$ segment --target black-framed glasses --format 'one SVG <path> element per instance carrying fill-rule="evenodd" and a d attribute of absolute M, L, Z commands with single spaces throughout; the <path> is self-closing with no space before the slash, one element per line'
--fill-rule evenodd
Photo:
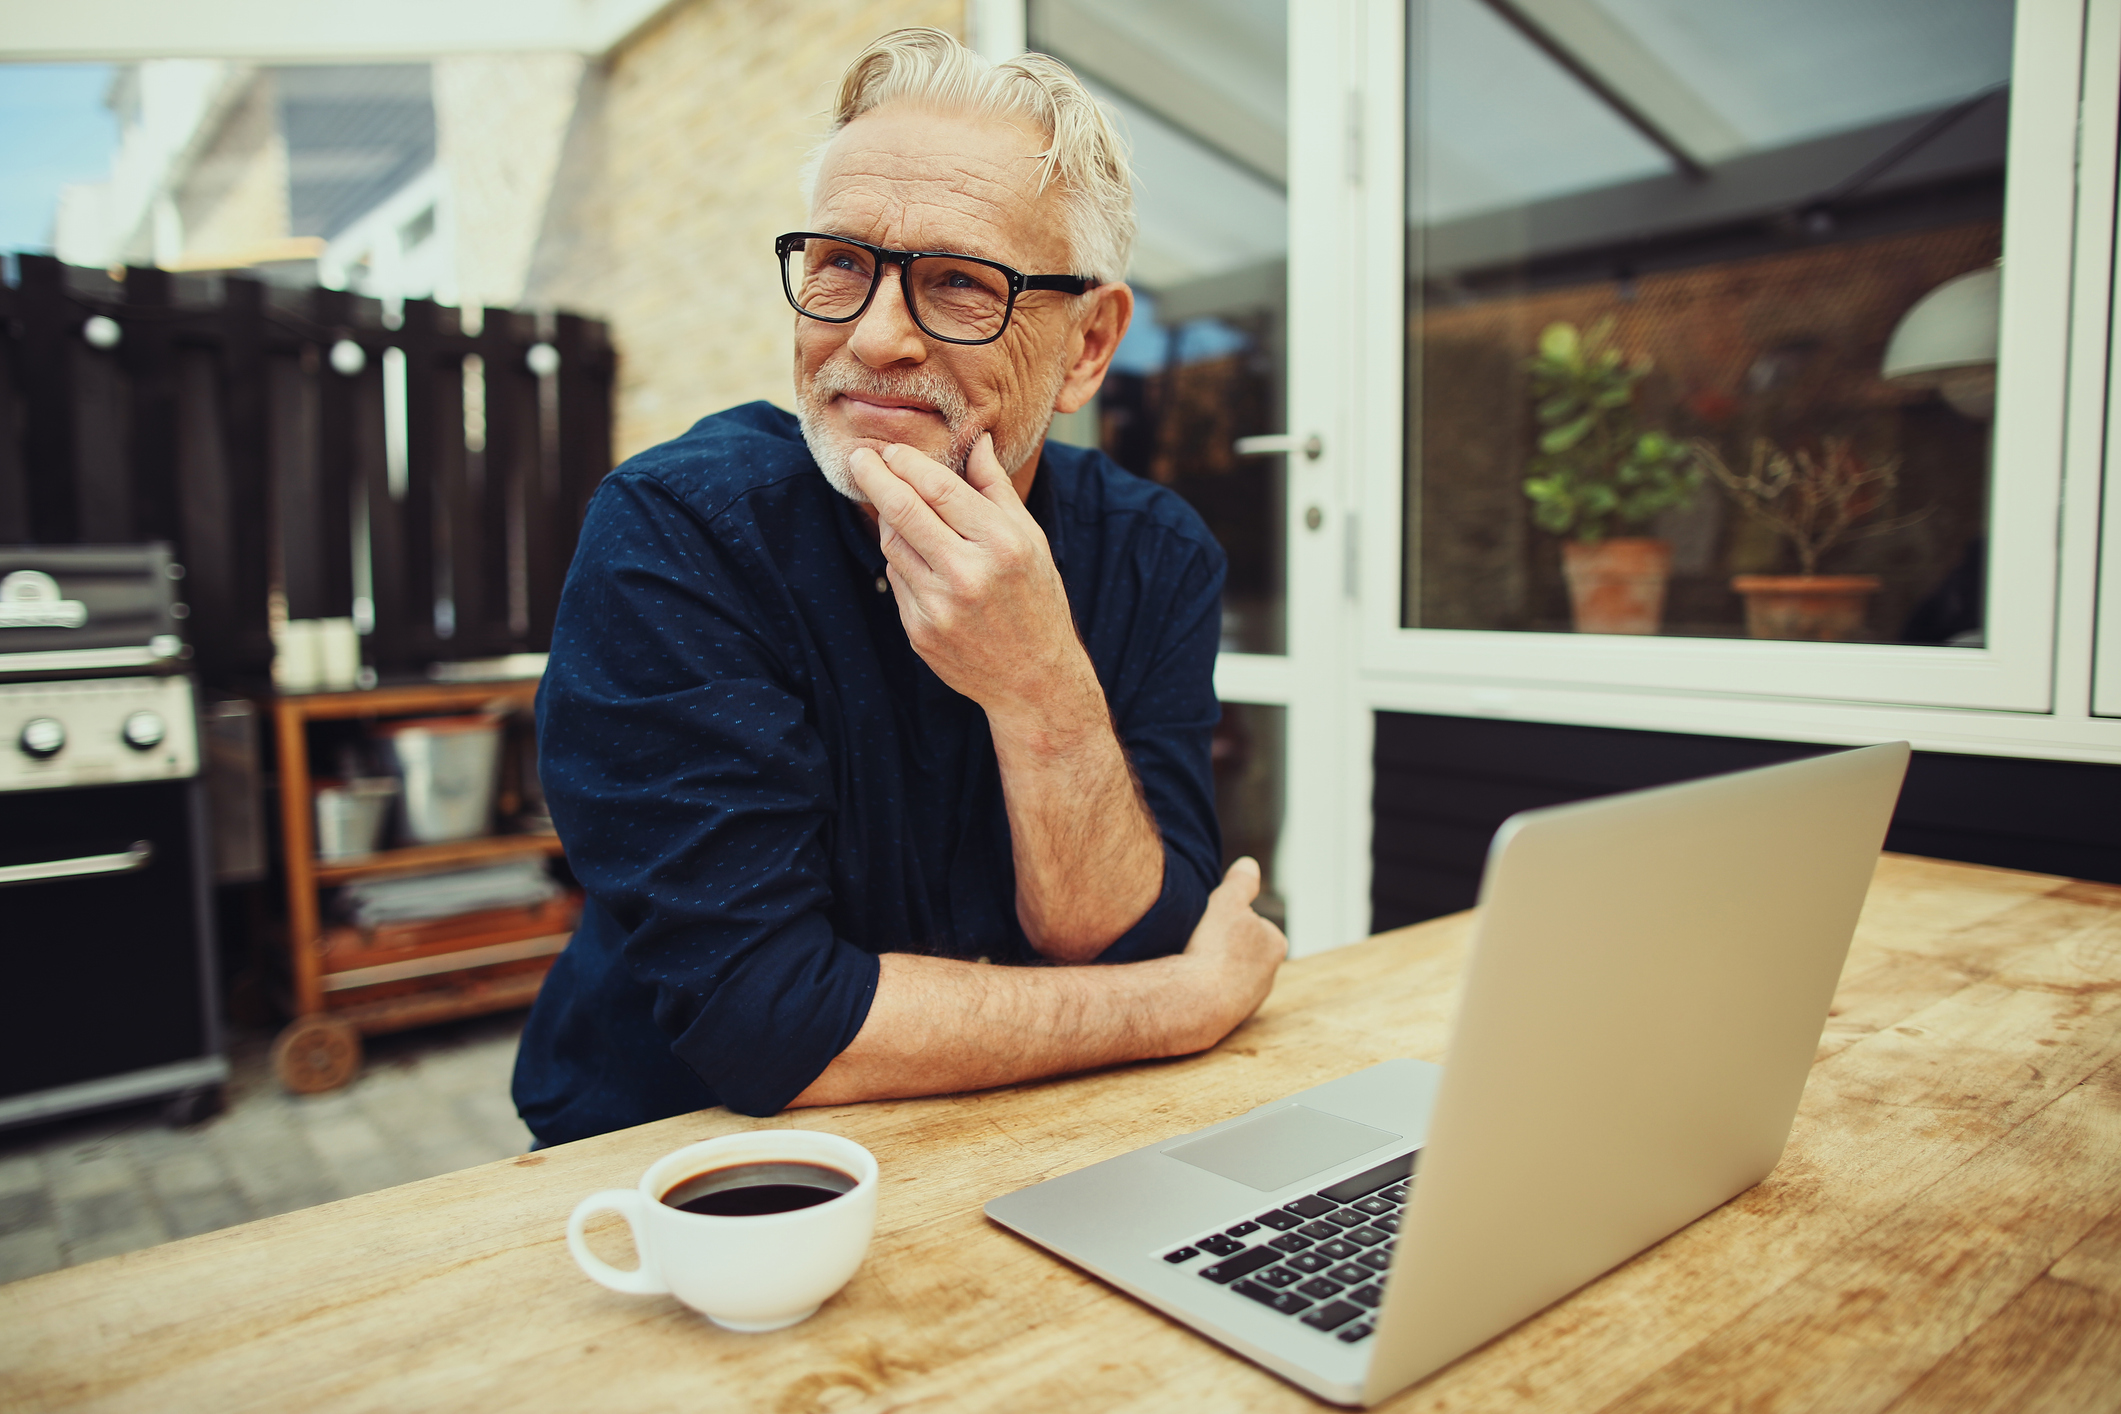
<path fill-rule="evenodd" d="M 976 346 L 997 340 L 1008 327 L 1018 295 L 1030 291 L 1054 291 L 1075 297 L 1098 285 L 1095 278 L 1072 275 L 1026 275 L 998 262 L 954 253 L 897 251 L 822 233 L 798 232 L 780 235 L 775 242 L 787 299 L 801 315 L 825 322 L 850 323 L 867 311 L 887 265 L 899 265 L 909 313 L 922 332 L 942 342 Z"/>

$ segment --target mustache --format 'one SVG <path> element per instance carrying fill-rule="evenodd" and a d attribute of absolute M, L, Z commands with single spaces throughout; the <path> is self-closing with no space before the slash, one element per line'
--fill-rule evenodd
<path fill-rule="evenodd" d="M 955 435 L 960 432 L 971 417 L 970 408 L 954 383 L 938 372 L 924 368 L 896 370 L 873 370 L 852 361 L 834 361 L 818 369 L 811 379 L 810 395 L 820 405 L 841 394 L 856 393 L 877 397 L 912 399 L 932 406 Z"/>

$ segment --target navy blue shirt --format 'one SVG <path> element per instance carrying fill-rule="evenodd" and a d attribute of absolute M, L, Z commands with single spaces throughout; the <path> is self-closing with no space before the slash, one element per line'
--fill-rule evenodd
<path fill-rule="evenodd" d="M 999 770 L 983 709 L 944 684 L 909 645 L 869 522 L 816 468 L 792 414 L 756 402 L 715 416 L 618 467 L 594 493 L 563 593 L 538 703 L 539 775 L 571 867 L 588 894 L 581 923 L 543 986 L 520 1045 L 513 1090 L 520 1113 L 543 1144 L 559 1143 L 717 1104 L 756 1116 L 777 1112 L 809 1085 L 861 1029 L 885 952 L 913 952 L 1006 964 L 1040 963 L 1016 918 L 1013 861 Z M 1050 543 L 1078 627 L 1164 843 L 1163 889 L 1147 913 L 1100 958 L 1129 962 L 1181 950 L 1215 881 L 1220 852 L 1209 755 L 1224 556 L 1197 515 L 1172 492 L 1127 473 L 1100 453 L 1048 442 L 1028 503 Z"/>

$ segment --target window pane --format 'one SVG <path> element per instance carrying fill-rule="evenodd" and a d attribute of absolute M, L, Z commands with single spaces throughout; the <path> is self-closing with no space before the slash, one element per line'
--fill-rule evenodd
<path fill-rule="evenodd" d="M 1403 620 L 1407 627 L 1810 638 L 1980 645 L 2012 7 L 2007 0 L 1602 0 L 1593 5 L 1410 0 L 1407 520 Z"/>
<path fill-rule="evenodd" d="M 1284 652 L 1284 458 L 1238 453 L 1238 439 L 1283 431 L 1287 255 L 1285 9 L 1282 0 L 1035 0 L 1029 11 L 1033 46 L 1066 60 L 1112 108 L 1132 145 L 1139 231 L 1129 282 L 1137 296 L 1136 316 L 1096 402 L 1079 414 L 1055 420 L 1052 437 L 1101 447 L 1125 468 L 1173 488 L 1199 511 L 1230 557 L 1222 647 L 1227 651 Z"/>

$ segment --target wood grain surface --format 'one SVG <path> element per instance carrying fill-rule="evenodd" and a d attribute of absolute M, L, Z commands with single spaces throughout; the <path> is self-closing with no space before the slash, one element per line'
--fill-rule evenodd
<path fill-rule="evenodd" d="M 844 1107 L 756 1120 L 710 1110 L 0 1287 L 0 1408 L 186 1410 L 1023 1410 L 1318 1409 L 1313 1399 L 985 1222 L 979 1206 L 1001 1192 L 1220 1120 L 1298 1088 L 1398 1055 L 1441 1058 L 1469 922 L 1460 915 L 1289 964 L 1261 1014 L 1207 1055 L 967 1096 Z M 1879 869 L 1785 1159 L 1767 1181 L 1390 1402 L 1392 1410 L 2071 1410 L 2121 1407 L 2121 888 L 1888 855 Z M 631 1183 L 654 1157 L 699 1138 L 755 1127 L 822 1128 L 868 1145 L 885 1175 L 876 1244 L 852 1283 L 807 1323 L 766 1336 L 723 1333 L 668 1298 L 625 1297 L 591 1284 L 566 1254 L 562 1224 L 578 1196 Z M 630 1266 L 623 1229 L 595 1234 L 597 1249 Z"/>

